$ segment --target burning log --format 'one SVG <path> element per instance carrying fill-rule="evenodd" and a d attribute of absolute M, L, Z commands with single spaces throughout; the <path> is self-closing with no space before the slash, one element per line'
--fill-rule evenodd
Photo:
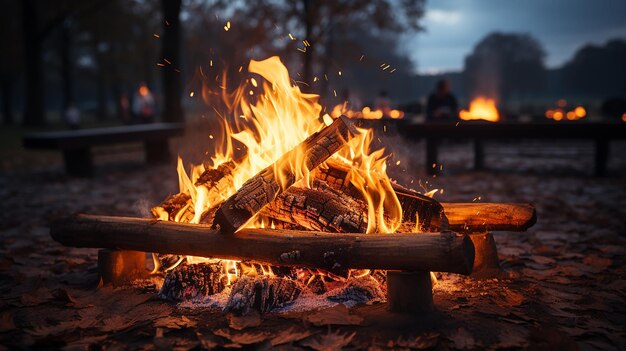
<path fill-rule="evenodd" d="M 531 204 L 499 203 L 442 203 L 451 230 L 462 232 L 508 231 L 524 231 L 533 226 L 536 222 L 537 218 L 535 208 Z"/>
<path fill-rule="evenodd" d="M 173 301 L 180 301 L 201 298 L 221 292 L 226 287 L 227 277 L 222 272 L 222 265 L 220 261 L 213 263 L 182 264 L 167 273 L 165 280 L 159 292 L 159 297 L 165 299 Z"/>
<path fill-rule="evenodd" d="M 413 223 L 419 220 L 419 227 L 420 231 L 434 231 L 447 230 L 447 222 L 443 213 L 443 208 L 436 200 L 403 187 L 396 183 L 391 183 L 392 187 L 396 194 L 401 205 L 403 213 L 403 221 Z M 317 168 L 314 173 L 314 177 L 324 181 L 330 186 L 345 194 L 360 200 L 364 200 L 361 192 L 350 183 L 348 176 L 350 170 L 350 166 L 334 160 L 327 160 L 324 167 Z"/>
<path fill-rule="evenodd" d="M 233 285 L 229 299 L 223 312 L 231 312 L 236 315 L 246 315 L 250 310 L 254 309 L 261 313 L 269 312 L 275 308 L 284 306 L 295 300 L 299 296 L 302 291 L 302 287 L 295 281 L 287 278 L 271 276 L 243 276 Z"/>
<path fill-rule="evenodd" d="M 261 229 L 256 228 L 244 229 L 231 235 L 221 235 L 219 230 L 200 225 L 134 218 L 81 215 L 58 220 L 51 227 L 51 237 L 66 246 L 82 247 L 113 248 L 237 260 L 252 260 L 279 266 L 293 266 L 332 270 L 352 268 L 417 271 L 434 271 L 470 274 L 474 258 L 474 246 L 467 236 L 449 232 L 422 234 L 334 234 L 317 232 Z"/>
<path fill-rule="evenodd" d="M 360 232 L 364 233 L 367 228 L 367 210 L 366 205 L 349 197 L 330 187 L 325 183 L 315 179 L 312 189 L 292 187 L 280 195 L 261 210 L 260 214 L 284 222 L 298 225 L 310 230 L 330 232 Z"/>
<path fill-rule="evenodd" d="M 354 122 L 345 117 L 341 116 L 330 125 L 318 132 L 312 135 L 294 149 L 284 155 L 273 164 L 267 167 L 242 185 L 240 189 L 223 203 L 216 214 L 213 226 L 219 226 L 223 233 L 231 233 L 240 228 L 266 205 L 273 200 L 282 192 L 297 181 L 297 175 L 289 164 L 298 158 L 299 153 L 303 153 L 303 165 L 310 172 L 336 152 L 354 135 L 359 133 L 354 126 Z"/>

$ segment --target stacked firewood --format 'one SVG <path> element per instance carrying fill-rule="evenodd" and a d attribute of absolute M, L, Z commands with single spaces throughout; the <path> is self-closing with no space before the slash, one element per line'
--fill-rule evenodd
<path fill-rule="evenodd" d="M 233 231 L 253 216 L 272 223 L 276 228 L 306 230 L 337 233 L 365 233 L 368 227 L 368 213 L 367 204 L 361 192 L 351 184 L 349 178 L 350 166 L 328 158 L 344 145 L 354 131 L 345 119 L 339 119 L 329 127 L 308 139 L 299 147 L 305 147 L 307 152 L 307 166 L 311 172 L 310 188 L 296 185 L 282 189 L 273 178 L 275 171 L 272 167 L 281 164 L 280 160 L 248 181 L 237 193 L 223 203 L 217 204 L 200 215 L 200 223 L 219 227 L 226 231 Z M 233 285 L 226 310 L 244 314 L 252 308 L 264 313 L 287 303 L 298 297 L 303 290 L 317 294 L 327 294 L 330 287 L 336 287 L 337 294 L 328 296 L 329 300 L 340 301 L 350 300 L 364 302 L 384 299 L 384 273 L 372 274 L 360 274 L 358 278 L 353 277 L 350 270 L 336 265 L 324 273 L 299 270 L 295 268 L 275 267 L 271 276 L 243 276 Z M 177 301 L 187 298 L 197 298 L 217 293 L 224 289 L 223 274 L 212 264 L 190 269 L 184 262 L 178 267 L 168 272 L 160 296 Z M 398 232 L 432 231 L 436 232 L 448 229 L 442 205 L 431 198 L 393 184 L 394 189 L 403 209 L 403 222 Z M 171 221 L 187 222 L 196 216 L 189 194 L 179 193 L 170 197 L 152 211 L 156 218 L 162 217 L 163 212 L 167 213 Z M 232 186 L 234 163 L 227 162 L 214 169 L 207 169 L 198 179 L 195 185 L 205 187 L 209 193 L 219 193 Z M 297 179 L 292 176 L 291 183 L 296 183 Z M 298 251 L 284 254 L 298 255 Z M 287 153 L 284 158 L 293 157 Z"/>

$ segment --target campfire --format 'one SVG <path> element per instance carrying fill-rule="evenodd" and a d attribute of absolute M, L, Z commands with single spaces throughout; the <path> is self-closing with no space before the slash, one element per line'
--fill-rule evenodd
<path fill-rule="evenodd" d="M 470 102 L 469 110 L 461 110 L 459 114 L 460 119 L 465 120 L 484 120 L 492 122 L 498 122 L 500 119 L 495 100 L 487 98 L 481 97 L 477 97 Z"/>
<path fill-rule="evenodd" d="M 286 68 L 276 56 L 262 61 L 250 61 L 249 76 L 239 87 L 229 92 L 225 88 L 220 94 L 231 115 L 222 119 L 222 138 L 207 162 L 192 166 L 188 173 L 182 158 L 178 160 L 179 191 L 152 209 L 153 219 L 121 218 L 83 215 L 58 221 L 51 229 L 53 238 L 67 245 L 113 249 L 100 251 L 99 266 L 103 280 L 120 281 L 142 275 L 143 252 L 153 252 L 154 268 L 151 274 L 164 277 L 159 293 L 162 298 L 175 301 L 210 301 L 235 314 L 245 314 L 253 310 L 263 313 L 273 311 L 302 299 L 323 297 L 327 301 L 360 303 L 389 302 L 389 309 L 398 313 L 432 310 L 432 271 L 469 275 L 473 270 L 498 271 L 494 240 L 488 230 L 525 230 L 535 222 L 534 207 L 521 204 L 442 204 L 430 197 L 394 183 L 387 174 L 385 149 L 373 150 L 374 131 L 360 127 L 360 120 L 335 115 L 321 114 L 322 108 L 315 95 L 303 93 L 290 79 Z M 498 115 L 493 102 L 478 100 L 471 105 L 469 115 L 490 118 L 487 112 Z"/>

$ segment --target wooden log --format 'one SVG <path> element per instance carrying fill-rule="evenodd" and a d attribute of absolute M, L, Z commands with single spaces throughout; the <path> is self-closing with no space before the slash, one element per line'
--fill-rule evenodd
<path fill-rule="evenodd" d="M 135 279 L 147 277 L 146 262 L 146 256 L 145 252 L 124 250 L 102 249 L 98 251 L 98 272 L 103 284 L 111 284 L 116 286 L 125 284 Z"/>
<path fill-rule="evenodd" d="M 280 193 L 299 180 L 291 165 L 300 153 L 304 153 L 302 166 L 311 171 L 344 146 L 346 142 L 359 133 L 353 122 L 346 117 L 341 116 L 330 125 L 312 135 L 294 149 L 282 156 L 275 162 L 244 183 L 238 191 L 227 199 L 217 211 L 213 226 L 220 228 L 223 233 L 232 233 L 244 225 L 267 204 L 275 199 Z"/>
<path fill-rule="evenodd" d="M 251 310 L 255 310 L 261 313 L 269 312 L 276 308 L 284 306 L 292 302 L 299 296 L 303 289 L 297 281 L 287 278 L 271 276 L 242 276 L 237 280 L 233 286 L 227 303 L 224 309 L 225 313 L 231 312 L 236 315 L 247 315 Z"/>
<path fill-rule="evenodd" d="M 202 299 L 222 291 L 226 287 L 227 281 L 226 275 L 222 273 L 222 264 L 219 262 L 190 264 L 183 263 L 167 273 L 163 284 L 158 295 L 161 298 L 178 302 L 186 300 L 191 300 Z"/>
<path fill-rule="evenodd" d="M 367 229 L 367 208 L 365 204 L 355 200 L 351 197 L 343 194 L 318 180 L 314 180 L 313 188 L 292 187 L 280 195 L 261 210 L 260 214 L 280 221 L 298 225 L 310 230 L 344 233 L 348 232 L 359 233 L 365 233 Z"/>
<path fill-rule="evenodd" d="M 317 232 L 262 229 L 254 228 L 244 229 L 231 235 L 221 235 L 220 231 L 201 225 L 135 218 L 80 215 L 61 219 L 51 225 L 51 237 L 66 246 L 83 247 L 111 248 L 207 257 L 235 260 L 252 260 L 279 266 L 294 266 L 330 270 L 353 268 L 418 271 L 434 271 L 470 274 L 474 259 L 474 246 L 467 236 L 450 232 L 419 234 L 334 234 Z"/>
<path fill-rule="evenodd" d="M 492 233 L 488 232 L 486 233 L 474 233 L 469 235 L 469 236 L 473 243 L 475 248 L 475 257 L 472 275 L 473 278 L 483 279 L 498 278 L 505 276 L 504 272 L 500 266 L 499 261 L 496 244 Z"/>
<path fill-rule="evenodd" d="M 390 271 L 387 274 L 387 279 L 388 307 L 391 312 L 420 314 L 430 312 L 434 310 L 434 306 L 432 292 L 432 283 L 429 271 L 404 272 Z"/>
<path fill-rule="evenodd" d="M 533 226 L 537 221 L 536 211 L 533 205 L 521 203 L 442 203 L 443 208 L 448 221 L 450 230 L 461 232 L 509 231 L 524 231 Z"/>
<path fill-rule="evenodd" d="M 396 194 L 403 210 L 403 221 L 414 223 L 419 220 L 420 231 L 440 231 L 447 230 L 447 223 L 442 207 L 439 202 L 429 197 L 406 188 L 396 183 L 391 183 L 392 187 Z M 323 166 L 316 169 L 314 173 L 314 177 L 325 182 L 330 186 L 339 191 L 360 200 L 363 200 L 363 196 L 360 191 L 353 186 L 347 178 L 350 170 L 348 165 L 332 159 L 328 159 Z"/>

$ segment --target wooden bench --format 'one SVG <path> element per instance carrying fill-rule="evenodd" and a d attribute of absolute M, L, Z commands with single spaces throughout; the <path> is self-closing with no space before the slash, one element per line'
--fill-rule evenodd
<path fill-rule="evenodd" d="M 606 174 L 607 163 L 609 155 L 609 141 L 616 139 L 626 139 L 626 123 L 600 123 L 578 122 L 548 123 L 513 123 L 507 122 L 495 123 L 480 121 L 463 121 L 459 122 L 410 124 L 400 122 L 398 129 L 399 133 L 409 140 L 426 139 L 426 169 L 429 174 L 436 174 L 436 169 L 432 164 L 438 164 L 438 144 L 441 139 L 474 139 L 474 169 L 480 169 L 484 168 L 484 141 L 488 140 L 519 139 L 544 139 L 548 140 L 555 139 L 587 139 L 595 141 L 595 161 L 594 172 L 596 176 L 602 176 Z"/>
<path fill-rule="evenodd" d="M 28 149 L 38 149 L 59 150 L 63 152 L 66 173 L 76 176 L 91 176 L 93 172 L 93 164 L 91 154 L 91 147 L 97 145 L 139 142 L 143 142 L 144 146 L 146 161 L 150 163 L 157 163 L 168 162 L 171 158 L 168 139 L 183 134 L 184 128 L 182 124 L 166 123 L 136 125 L 64 131 L 43 132 L 28 134 L 23 137 L 23 146 Z"/>

